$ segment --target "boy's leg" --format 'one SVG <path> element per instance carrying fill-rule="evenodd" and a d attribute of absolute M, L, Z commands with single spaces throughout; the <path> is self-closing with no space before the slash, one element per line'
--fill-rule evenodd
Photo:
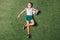
<path fill-rule="evenodd" d="M 29 21 L 27 21 L 26 28 L 27 26 L 27 31 L 28 35 L 27 33 L 27 38 L 30 38 L 31 37 L 30 32 L 30 28 Z"/>
<path fill-rule="evenodd" d="M 35 24 L 33 19 L 32 21 L 31 19 L 31 23 L 30 24 L 28 20 L 25 26 L 27 27 L 27 31 L 29 35 L 30 33 L 30 26 L 34 25 Z"/>
<path fill-rule="evenodd" d="M 30 32 L 30 26 L 34 25 L 34 19 L 33 21 L 32 19 L 30 24 L 28 20 L 26 24 L 27 30 L 27 34 L 28 32 L 27 38 L 30 38 L 31 37 Z"/>
<path fill-rule="evenodd" d="M 29 21 L 27 21 L 26 25 L 28 34 L 30 34 L 30 28 Z"/>
<path fill-rule="evenodd" d="M 31 20 L 29 25 L 32 26 L 35 24 L 33 19 Z"/>

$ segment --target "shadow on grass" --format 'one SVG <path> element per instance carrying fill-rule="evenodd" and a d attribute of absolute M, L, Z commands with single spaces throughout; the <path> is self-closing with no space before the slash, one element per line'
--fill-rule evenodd
<path fill-rule="evenodd" d="M 37 26 L 38 25 L 35 19 L 34 20 L 34 16 L 33 15 L 33 19 L 35 23 L 34 27 L 35 26 Z M 36 15 L 42 14 L 41 13 L 40 9 L 37 14 Z"/>

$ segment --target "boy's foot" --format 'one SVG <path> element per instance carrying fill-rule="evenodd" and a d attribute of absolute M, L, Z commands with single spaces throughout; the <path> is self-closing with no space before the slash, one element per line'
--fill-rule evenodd
<path fill-rule="evenodd" d="M 25 31 L 26 27 L 25 24 L 24 24 L 23 28 Z"/>
<path fill-rule="evenodd" d="M 31 34 L 27 34 L 27 38 L 31 38 Z"/>

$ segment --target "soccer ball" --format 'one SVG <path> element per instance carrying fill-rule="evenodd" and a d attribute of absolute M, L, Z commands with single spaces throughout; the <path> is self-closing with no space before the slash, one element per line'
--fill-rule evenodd
<path fill-rule="evenodd" d="M 33 14 L 36 15 L 38 12 L 38 10 L 33 10 Z"/>

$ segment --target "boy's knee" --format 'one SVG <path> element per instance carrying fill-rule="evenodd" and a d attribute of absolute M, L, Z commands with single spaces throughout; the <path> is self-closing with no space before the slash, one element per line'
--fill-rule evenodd
<path fill-rule="evenodd" d="M 36 24 L 34 23 L 33 21 L 32 25 Z"/>

